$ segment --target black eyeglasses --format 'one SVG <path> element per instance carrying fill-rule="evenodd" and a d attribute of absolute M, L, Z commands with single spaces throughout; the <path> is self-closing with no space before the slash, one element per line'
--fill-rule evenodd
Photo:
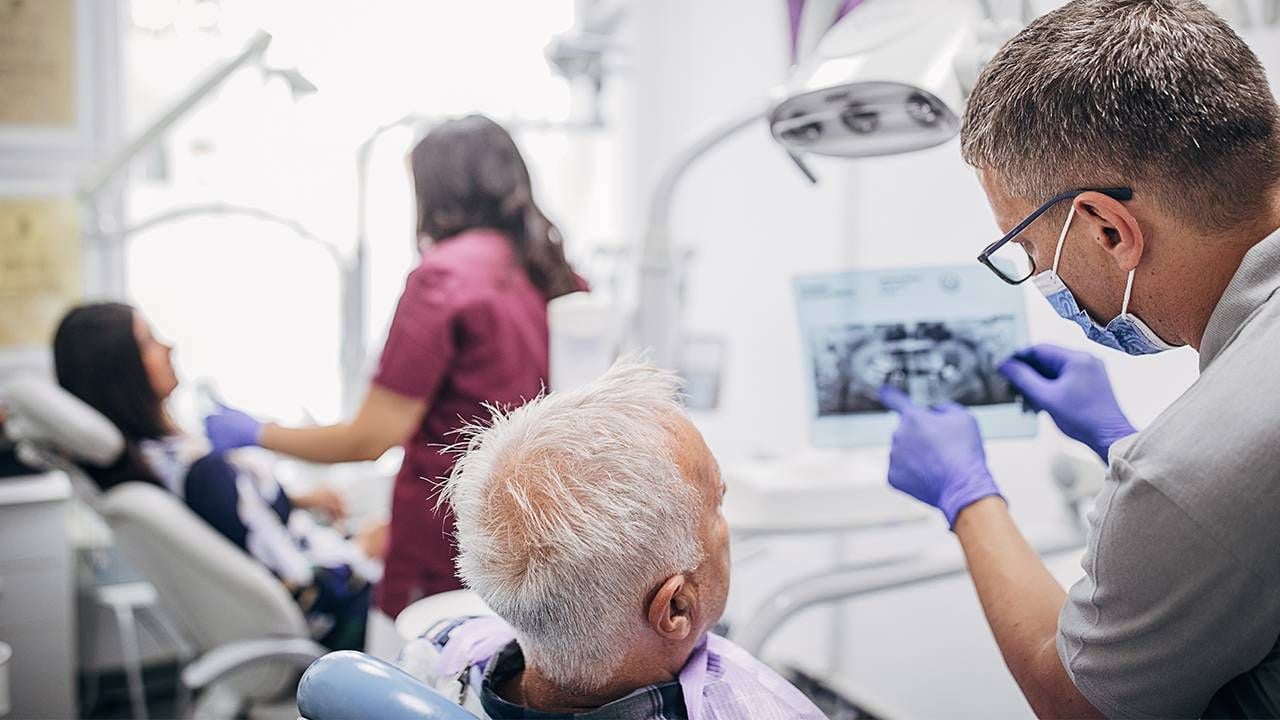
<path fill-rule="evenodd" d="M 1121 202 L 1132 200 L 1133 190 L 1126 187 L 1091 189 L 1087 188 L 1063 192 L 1049 199 L 1036 210 L 1015 226 L 1009 233 L 986 247 L 978 257 L 978 261 L 993 271 L 1000 279 L 1009 284 L 1016 285 L 1026 281 L 1036 273 L 1036 267 L 1034 259 L 1021 244 L 1012 241 L 1041 216 L 1059 203 L 1067 200 L 1071 200 L 1086 192 L 1098 192 Z"/>

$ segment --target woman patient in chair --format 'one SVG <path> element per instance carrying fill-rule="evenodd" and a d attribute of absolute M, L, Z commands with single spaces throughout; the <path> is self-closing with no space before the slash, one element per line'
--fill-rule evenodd
<path fill-rule="evenodd" d="M 789 720 L 825 717 L 806 697 L 742 649 L 709 632 L 725 609 L 730 572 L 728 527 L 721 511 L 724 488 L 716 461 L 682 408 L 676 376 L 647 365 L 623 362 L 586 387 L 544 396 L 508 414 L 497 413 L 490 426 L 473 428 L 443 494 L 456 516 L 459 575 L 498 616 L 443 620 L 403 652 L 403 668 L 488 718 L 587 718 L 729 720 Z"/>
<path fill-rule="evenodd" d="M 361 649 L 371 589 L 381 574 L 380 558 L 386 531 L 378 528 L 351 543 L 333 529 L 317 524 L 309 514 L 294 512 L 295 508 L 321 509 L 336 517 L 344 512 L 340 497 L 328 490 L 291 497 L 283 492 L 269 469 L 249 455 L 211 455 L 205 438 L 180 431 L 165 411 L 165 401 L 179 384 L 170 359 L 171 348 L 155 339 L 146 321 L 130 306 L 117 303 L 97 303 L 74 308 L 62 319 L 54 338 L 54 363 L 59 384 L 114 423 L 126 440 L 126 451 L 113 467 L 84 469 L 103 491 L 129 480 L 156 484 L 181 497 L 198 516 L 264 565 L 284 583 L 301 606 L 318 641 L 332 649 Z"/>

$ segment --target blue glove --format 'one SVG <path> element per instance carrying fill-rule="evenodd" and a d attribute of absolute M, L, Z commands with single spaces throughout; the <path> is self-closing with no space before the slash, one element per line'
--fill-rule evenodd
<path fill-rule="evenodd" d="M 1003 363 L 998 370 L 1022 393 L 1028 408 L 1046 411 L 1063 433 L 1091 448 L 1106 463 L 1109 449 L 1115 441 L 1137 432 L 1118 406 L 1103 363 L 1091 355 L 1048 344 L 1041 344 L 1021 350 Z"/>
<path fill-rule="evenodd" d="M 219 403 L 217 412 L 205 418 L 205 430 L 212 447 L 212 453 L 216 454 L 238 448 L 259 445 L 263 427 L 262 423 L 243 412 L 229 408 Z"/>
<path fill-rule="evenodd" d="M 941 510 L 952 529 L 960 511 L 980 499 L 1001 495 L 987 467 L 982 439 L 975 419 L 967 409 L 955 403 L 947 403 L 931 408 L 920 407 L 901 391 L 887 385 L 879 393 L 880 402 L 901 415 L 901 422 L 893 437 L 888 475 L 888 481 L 892 487 Z"/>

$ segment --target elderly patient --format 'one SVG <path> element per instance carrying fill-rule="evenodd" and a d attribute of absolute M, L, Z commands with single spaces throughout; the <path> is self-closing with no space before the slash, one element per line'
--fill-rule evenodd
<path fill-rule="evenodd" d="M 728 529 L 720 509 L 724 488 L 716 461 L 681 406 L 677 377 L 645 364 L 623 362 L 589 386 L 540 398 L 508 414 L 496 414 L 491 425 L 472 429 L 463 455 L 447 482 L 445 496 L 456 516 L 459 576 L 498 614 L 496 618 L 463 618 L 440 623 L 404 651 L 403 666 L 474 711 L 491 718 L 762 719 L 823 718 L 822 713 L 786 681 L 738 647 L 708 632 L 724 611 L 730 575 Z"/>

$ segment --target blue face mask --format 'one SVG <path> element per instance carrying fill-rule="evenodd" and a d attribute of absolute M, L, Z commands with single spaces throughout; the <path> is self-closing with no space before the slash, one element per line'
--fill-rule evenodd
<path fill-rule="evenodd" d="M 1064 242 L 1075 213 L 1073 204 L 1056 247 L 1052 269 L 1035 275 L 1031 280 L 1060 316 L 1077 324 L 1089 339 L 1104 346 L 1133 355 L 1144 355 L 1158 353 L 1175 347 L 1164 341 L 1139 318 L 1128 311 L 1136 269 L 1129 273 L 1120 314 L 1104 326 L 1092 319 L 1080 305 L 1057 273 Z"/>

